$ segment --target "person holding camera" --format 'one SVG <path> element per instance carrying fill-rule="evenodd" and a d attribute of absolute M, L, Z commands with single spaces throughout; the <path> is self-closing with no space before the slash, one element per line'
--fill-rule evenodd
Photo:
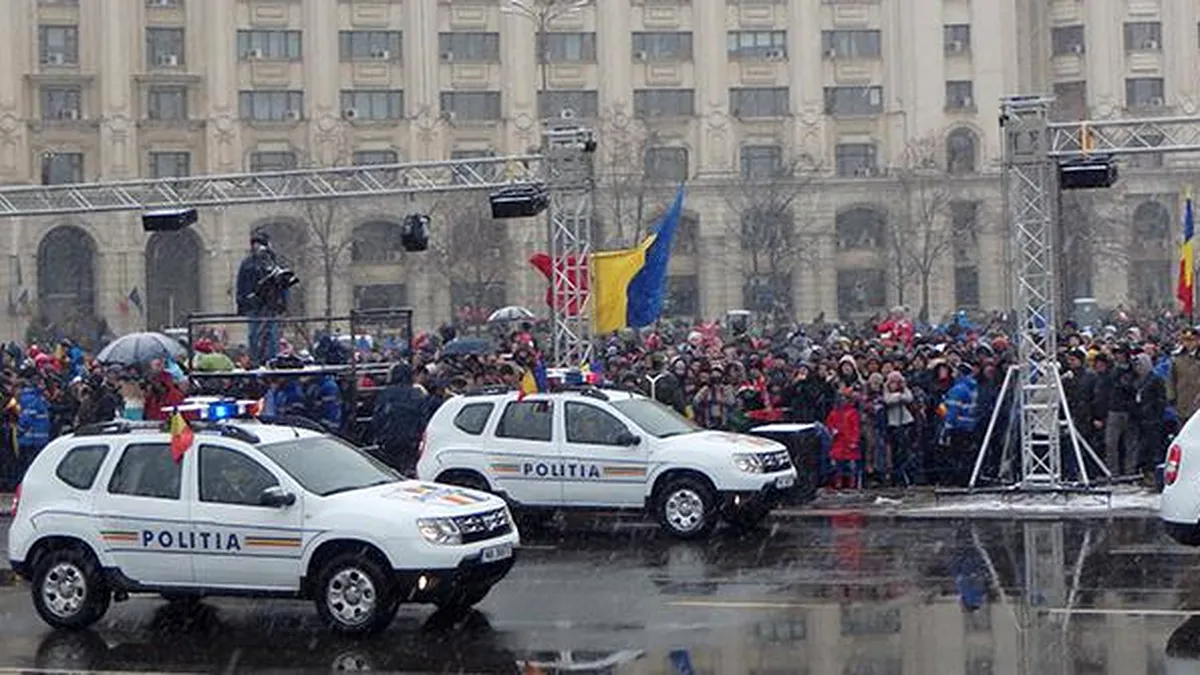
<path fill-rule="evenodd" d="M 288 285 L 282 284 L 284 275 L 294 279 L 294 275 L 282 268 L 270 246 L 269 235 L 259 228 L 251 236 L 251 252 L 241 263 L 237 274 L 236 293 L 237 315 L 249 317 L 248 338 L 250 355 L 255 365 L 261 366 L 277 354 L 280 328 L 274 318 L 286 313 Z"/>

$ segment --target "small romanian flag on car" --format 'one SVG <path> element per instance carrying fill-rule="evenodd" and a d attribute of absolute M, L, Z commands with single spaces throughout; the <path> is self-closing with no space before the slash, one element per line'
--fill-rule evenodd
<path fill-rule="evenodd" d="M 168 427 L 170 435 L 170 448 L 173 459 L 177 463 L 182 461 L 184 455 L 194 441 L 194 434 L 187 422 L 181 413 L 175 411 L 170 419 Z"/>

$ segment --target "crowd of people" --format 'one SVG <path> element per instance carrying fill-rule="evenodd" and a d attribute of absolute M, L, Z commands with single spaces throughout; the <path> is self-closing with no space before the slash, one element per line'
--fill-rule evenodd
<path fill-rule="evenodd" d="M 641 391 L 708 429 L 743 431 L 767 421 L 811 423 L 825 441 L 818 469 L 822 483 L 832 489 L 919 485 L 964 486 L 969 479 L 994 410 L 997 438 L 1017 429 L 1009 404 L 999 396 L 1006 373 L 1016 361 L 1011 324 L 999 313 L 974 323 L 961 313 L 942 326 L 916 326 L 902 307 L 883 318 L 857 326 L 814 324 L 766 330 L 740 325 L 662 323 L 652 331 L 622 331 L 598 340 L 593 361 L 580 365 L 611 386 Z M 268 363 L 257 363 L 248 348 L 228 345 L 220 335 L 200 336 L 181 359 L 155 358 L 143 363 L 101 364 L 87 349 L 65 340 L 55 346 L 7 344 L 0 359 L 6 403 L 0 452 L 0 491 L 13 488 L 36 453 L 55 436 L 81 426 L 120 418 L 164 421 L 188 396 L 213 395 L 260 400 L 263 416 L 302 418 L 375 449 L 381 457 L 402 471 L 412 471 L 423 426 L 445 397 L 483 386 L 516 386 L 540 358 L 546 338 L 537 323 L 501 328 L 491 325 L 490 348 L 452 355 L 445 347 L 457 336 L 452 327 L 414 337 L 410 344 L 384 346 L 344 342 L 327 335 L 315 337 L 309 349 L 294 349 L 280 336 Z M 1151 478 L 1174 428 L 1200 408 L 1200 338 L 1178 316 L 1162 315 L 1135 321 L 1123 312 L 1091 329 L 1066 323 L 1059 332 L 1064 387 L 1073 427 L 1115 475 Z M 995 478 L 1007 469 L 999 452 L 986 454 L 982 475 Z M 1072 475 L 1080 469 L 1067 452 L 1065 470 Z"/>

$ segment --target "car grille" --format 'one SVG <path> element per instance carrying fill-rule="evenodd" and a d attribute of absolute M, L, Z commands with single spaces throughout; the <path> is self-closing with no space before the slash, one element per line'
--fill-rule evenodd
<path fill-rule="evenodd" d="M 461 533 L 463 543 L 472 543 L 506 535 L 512 531 L 512 524 L 505 508 L 480 513 L 456 517 L 452 518 Z"/>
<path fill-rule="evenodd" d="M 764 473 L 770 473 L 782 471 L 791 468 L 790 456 L 786 450 L 779 451 L 760 453 L 759 458 L 763 466 Z"/>

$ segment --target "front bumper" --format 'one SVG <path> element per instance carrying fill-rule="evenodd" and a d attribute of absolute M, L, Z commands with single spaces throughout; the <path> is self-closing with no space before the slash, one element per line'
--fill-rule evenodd
<path fill-rule="evenodd" d="M 520 549 L 514 545 L 513 554 L 507 559 L 485 563 L 481 561 L 481 553 L 464 559 L 457 567 L 446 569 L 406 569 L 393 571 L 402 602 L 424 604 L 451 602 L 458 598 L 467 597 L 486 590 L 504 578 L 515 564 Z"/>
<path fill-rule="evenodd" d="M 769 510 L 777 506 L 794 487 L 779 488 L 776 482 L 772 481 L 755 490 L 731 490 L 722 492 L 720 506 L 723 513 L 734 513 L 748 509 L 760 509 Z"/>

